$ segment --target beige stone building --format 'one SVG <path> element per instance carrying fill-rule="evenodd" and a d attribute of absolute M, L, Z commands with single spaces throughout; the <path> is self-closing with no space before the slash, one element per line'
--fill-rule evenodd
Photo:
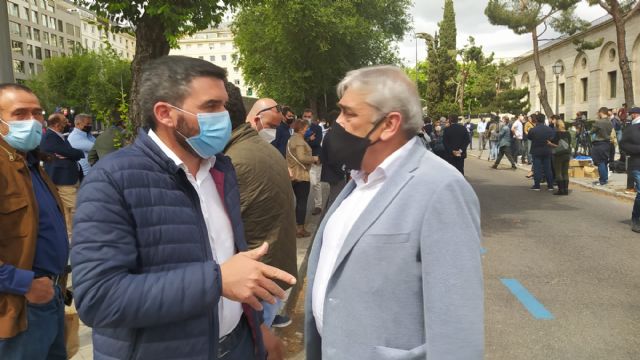
<path fill-rule="evenodd" d="M 618 61 L 615 26 L 611 18 L 607 16 L 594 21 L 589 29 L 582 33 L 545 44 L 540 50 L 540 62 L 544 69 L 550 107 L 555 111 L 556 97 L 556 78 L 552 68 L 554 64 L 562 64 L 562 71 L 558 77 L 558 113 L 569 119 L 574 119 L 577 112 L 587 112 L 587 118 L 594 119 L 599 107 L 620 108 L 624 102 L 624 94 L 623 83 Z M 532 51 L 512 61 L 517 68 L 516 87 L 529 89 L 530 111 L 543 111 L 538 95 L 540 88 L 534 65 Z M 627 54 L 633 75 L 634 96 L 636 103 L 640 103 L 640 15 L 637 15 L 626 23 Z M 578 52 L 572 41 L 577 37 L 583 37 L 587 40 L 605 39 L 602 45 L 596 49 Z"/>
<path fill-rule="evenodd" d="M 90 50 L 96 50 L 104 45 L 104 41 L 108 41 L 120 56 L 124 58 L 132 59 L 135 52 L 135 38 L 128 34 L 108 34 L 90 25 L 95 22 L 95 14 L 78 7 L 72 2 L 67 0 L 1 0 L 7 2 L 10 37 L 10 42 L 15 81 L 23 81 L 43 70 L 42 61 L 48 58 L 69 55 L 76 47 L 83 47 Z M 3 52 L 9 49 L 0 49 Z"/>
<path fill-rule="evenodd" d="M 242 71 L 237 64 L 237 51 L 234 45 L 233 35 L 227 24 L 221 24 L 218 28 L 210 27 L 187 37 L 182 38 L 178 42 L 179 47 L 171 50 L 169 55 L 180 55 L 197 58 L 209 61 L 216 65 L 226 69 L 228 74 L 228 81 L 239 87 L 243 96 L 252 97 L 256 96 L 255 92 L 251 87 L 246 85 L 243 78 Z"/>

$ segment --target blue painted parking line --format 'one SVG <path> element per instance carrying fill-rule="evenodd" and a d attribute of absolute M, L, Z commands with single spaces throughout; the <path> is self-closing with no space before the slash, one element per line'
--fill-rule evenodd
<path fill-rule="evenodd" d="M 487 250 L 483 247 L 481 247 L 480 252 L 482 254 L 486 254 Z"/>
<path fill-rule="evenodd" d="M 501 279 L 501 281 L 510 291 L 522 304 L 531 314 L 535 319 L 542 320 L 551 320 L 555 317 L 523 286 L 515 279 Z"/>

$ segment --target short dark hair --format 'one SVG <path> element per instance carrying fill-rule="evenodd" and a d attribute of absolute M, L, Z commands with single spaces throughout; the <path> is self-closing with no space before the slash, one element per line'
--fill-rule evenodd
<path fill-rule="evenodd" d="M 229 82 L 225 82 L 225 87 L 228 94 L 228 100 L 225 107 L 229 113 L 231 119 L 232 129 L 235 129 L 240 126 L 246 123 L 246 119 L 247 115 L 242 98 L 240 89 L 236 86 Z"/>
<path fill-rule="evenodd" d="M 448 118 L 448 119 L 451 124 L 455 124 L 459 122 L 459 119 L 457 115 L 450 115 Z"/>
<path fill-rule="evenodd" d="M 309 112 L 313 114 L 314 113 L 312 109 L 308 108 L 305 108 L 303 112 L 303 114 Z"/>
<path fill-rule="evenodd" d="M 189 87 L 194 78 L 201 77 L 217 78 L 226 82 L 226 73 L 224 69 L 204 60 L 182 56 L 165 56 L 149 61 L 143 68 L 138 91 L 138 103 L 140 107 L 143 124 L 153 130 L 156 126 L 153 108 L 157 102 L 162 101 L 180 107 L 190 92 Z"/>
<path fill-rule="evenodd" d="M 47 120 L 47 125 L 50 126 L 48 127 L 57 125 L 66 121 L 65 117 L 62 113 L 58 112 L 57 112 L 50 115 Z"/>
<path fill-rule="evenodd" d="M 601 107 L 598 111 L 598 113 L 607 114 L 608 114 L 609 110 L 607 107 Z"/>
<path fill-rule="evenodd" d="M 290 112 L 292 112 L 291 108 L 288 106 L 282 106 L 282 115 L 286 117 L 286 115 Z"/>
<path fill-rule="evenodd" d="M 35 95 L 33 91 L 28 87 L 24 85 L 17 83 L 0 83 L 0 97 L 4 91 L 9 89 L 14 90 L 18 90 L 27 92 Z"/>

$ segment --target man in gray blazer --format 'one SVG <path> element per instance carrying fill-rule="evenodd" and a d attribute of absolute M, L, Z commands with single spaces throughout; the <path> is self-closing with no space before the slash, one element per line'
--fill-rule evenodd
<path fill-rule="evenodd" d="M 483 358 L 483 291 L 480 246 L 481 239 L 479 202 L 471 187 L 457 170 L 422 147 L 414 138 L 422 123 L 422 111 L 416 87 L 398 67 L 378 66 L 350 71 L 338 86 L 341 113 L 332 131 L 332 145 L 329 156 L 352 169 L 352 179 L 332 205 L 319 228 L 309 257 L 306 301 L 305 340 L 307 359 L 355 359 L 438 360 L 449 359 L 472 360 Z"/>

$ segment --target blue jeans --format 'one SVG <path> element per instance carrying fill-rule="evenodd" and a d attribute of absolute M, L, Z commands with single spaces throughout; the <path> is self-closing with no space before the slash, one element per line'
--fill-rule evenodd
<path fill-rule="evenodd" d="M 67 356 L 64 338 L 64 306 L 62 293 L 59 286 L 55 286 L 55 293 L 53 298 L 50 302 L 43 304 L 27 304 L 27 309 L 28 326 L 27 330 L 9 339 L 0 340 L 0 359 L 7 360 L 20 360 L 24 359 L 37 360 L 66 360 Z"/>
<path fill-rule="evenodd" d="M 264 323 L 267 327 L 271 327 L 274 319 L 280 310 L 282 306 L 282 300 L 276 298 L 276 304 L 271 304 L 266 301 L 260 301 L 263 306 L 263 317 Z"/>
<path fill-rule="evenodd" d="M 498 147 L 498 142 L 496 141 L 490 141 L 490 155 L 489 159 L 491 160 L 495 160 L 497 158 L 499 150 Z"/>
<path fill-rule="evenodd" d="M 599 180 L 600 184 L 605 185 L 608 181 L 608 171 L 609 171 L 608 167 L 608 163 L 604 162 L 601 163 L 597 165 L 599 173 Z"/>
<path fill-rule="evenodd" d="M 640 220 L 640 170 L 633 170 L 632 169 L 631 174 L 635 182 L 635 187 L 637 191 L 637 192 L 632 212 L 632 219 L 636 220 Z"/>
<path fill-rule="evenodd" d="M 551 166 L 551 156 L 539 156 L 533 155 L 533 160 L 534 182 L 534 186 L 539 188 L 543 173 L 546 179 L 548 187 L 553 187 L 553 174 Z"/>

